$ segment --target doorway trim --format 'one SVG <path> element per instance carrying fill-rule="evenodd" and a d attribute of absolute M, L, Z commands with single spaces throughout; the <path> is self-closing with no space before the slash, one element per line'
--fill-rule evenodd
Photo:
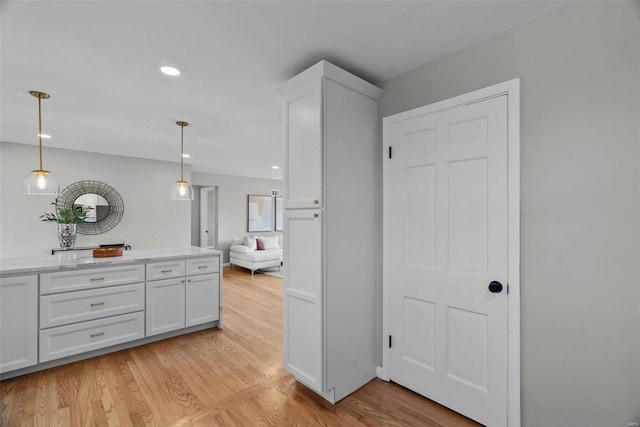
<path fill-rule="evenodd" d="M 404 119 L 419 114 L 427 114 L 481 101 L 503 95 L 507 95 L 508 171 L 508 241 L 508 312 L 507 323 L 507 418 L 508 426 L 517 427 L 521 426 L 520 349 L 520 79 L 516 78 L 505 82 L 421 107 L 389 116 L 383 118 L 383 145 L 382 155 L 386 156 L 389 151 L 389 134 L 390 122 Z M 389 382 L 389 350 L 386 339 L 390 334 L 389 315 L 390 286 L 389 279 L 389 246 L 384 243 L 389 241 L 390 219 L 391 205 L 385 194 L 389 194 L 388 172 L 388 162 L 383 161 L 383 197 L 382 294 L 382 333 L 380 342 L 382 347 L 382 367 L 378 367 L 377 377 Z"/>
<path fill-rule="evenodd" d="M 214 249 L 218 247 L 218 186 L 204 186 L 200 188 L 200 211 L 199 238 L 200 247 L 206 247 Z M 207 225 L 211 219 L 212 220 L 213 232 L 214 236 L 212 245 L 208 245 L 202 246 L 203 237 L 205 233 L 204 229 L 208 229 Z M 209 218 L 207 211 L 209 199 L 211 199 L 213 204 L 213 212 L 211 213 L 213 218 Z"/>

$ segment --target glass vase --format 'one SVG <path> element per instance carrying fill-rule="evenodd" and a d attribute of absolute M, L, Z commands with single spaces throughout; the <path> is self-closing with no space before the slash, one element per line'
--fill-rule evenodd
<path fill-rule="evenodd" d="M 58 234 L 60 247 L 63 249 L 73 249 L 75 245 L 76 239 L 76 234 L 77 224 L 58 224 Z"/>

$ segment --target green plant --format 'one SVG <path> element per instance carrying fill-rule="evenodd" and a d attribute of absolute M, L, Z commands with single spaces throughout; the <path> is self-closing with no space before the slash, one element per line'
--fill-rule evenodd
<path fill-rule="evenodd" d="M 92 207 L 79 208 L 75 209 L 57 209 L 57 201 L 50 203 L 56 207 L 56 213 L 46 213 L 40 216 L 41 221 L 60 223 L 58 224 L 75 224 L 83 222 L 87 216 Z"/>

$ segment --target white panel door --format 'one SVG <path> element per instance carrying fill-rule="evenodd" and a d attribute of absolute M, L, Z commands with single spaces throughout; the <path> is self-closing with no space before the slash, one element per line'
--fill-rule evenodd
<path fill-rule="evenodd" d="M 283 349 L 284 367 L 306 385 L 319 392 L 323 392 L 324 380 L 323 376 L 322 355 L 323 329 L 322 325 L 323 313 L 322 285 L 323 281 L 322 260 L 322 210 L 296 210 L 294 211 L 285 211 L 284 256 L 284 282 L 283 320 L 284 342 Z"/>
<path fill-rule="evenodd" d="M 185 326 L 188 327 L 208 322 L 212 322 L 219 319 L 219 273 L 194 276 L 187 277 L 185 300 Z"/>
<path fill-rule="evenodd" d="M 388 130 L 394 157 L 388 161 L 390 209 L 389 290 L 391 337 L 389 378 L 485 425 L 497 426 L 507 424 L 507 96 L 499 97 L 443 111 L 410 117 L 391 123 Z M 495 281 L 505 286 L 502 292 L 495 292 L 498 285 L 488 286 Z"/>
<path fill-rule="evenodd" d="M 38 356 L 38 278 L 36 275 L 0 278 L 0 373 L 36 365 Z"/>
<path fill-rule="evenodd" d="M 285 190 L 284 209 L 322 207 L 322 151 L 321 112 L 321 96 L 322 84 L 318 82 L 308 86 L 287 101 L 285 114 L 286 122 L 286 133 Z"/>
<path fill-rule="evenodd" d="M 146 282 L 146 336 L 150 336 L 183 328 L 185 327 L 185 291 L 186 279 L 183 277 Z"/>

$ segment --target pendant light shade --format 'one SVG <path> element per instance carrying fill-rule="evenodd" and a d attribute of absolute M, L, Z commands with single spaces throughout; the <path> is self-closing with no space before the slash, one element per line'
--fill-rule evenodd
<path fill-rule="evenodd" d="M 188 182 L 184 180 L 183 174 L 184 144 L 184 127 L 189 125 L 189 123 L 183 121 L 179 121 L 175 123 L 181 127 L 181 155 L 180 159 L 181 165 L 181 175 L 180 180 L 173 184 L 170 195 L 170 200 L 194 200 L 194 195 L 193 190 L 191 186 Z"/>
<path fill-rule="evenodd" d="M 58 195 L 60 191 L 59 184 L 51 172 L 44 169 L 43 167 L 42 144 L 42 124 L 41 103 L 42 99 L 47 99 L 51 96 L 45 93 L 37 91 L 30 91 L 30 95 L 38 98 L 38 126 L 39 148 L 39 168 L 30 172 L 24 179 L 24 194 L 31 195 Z"/>

